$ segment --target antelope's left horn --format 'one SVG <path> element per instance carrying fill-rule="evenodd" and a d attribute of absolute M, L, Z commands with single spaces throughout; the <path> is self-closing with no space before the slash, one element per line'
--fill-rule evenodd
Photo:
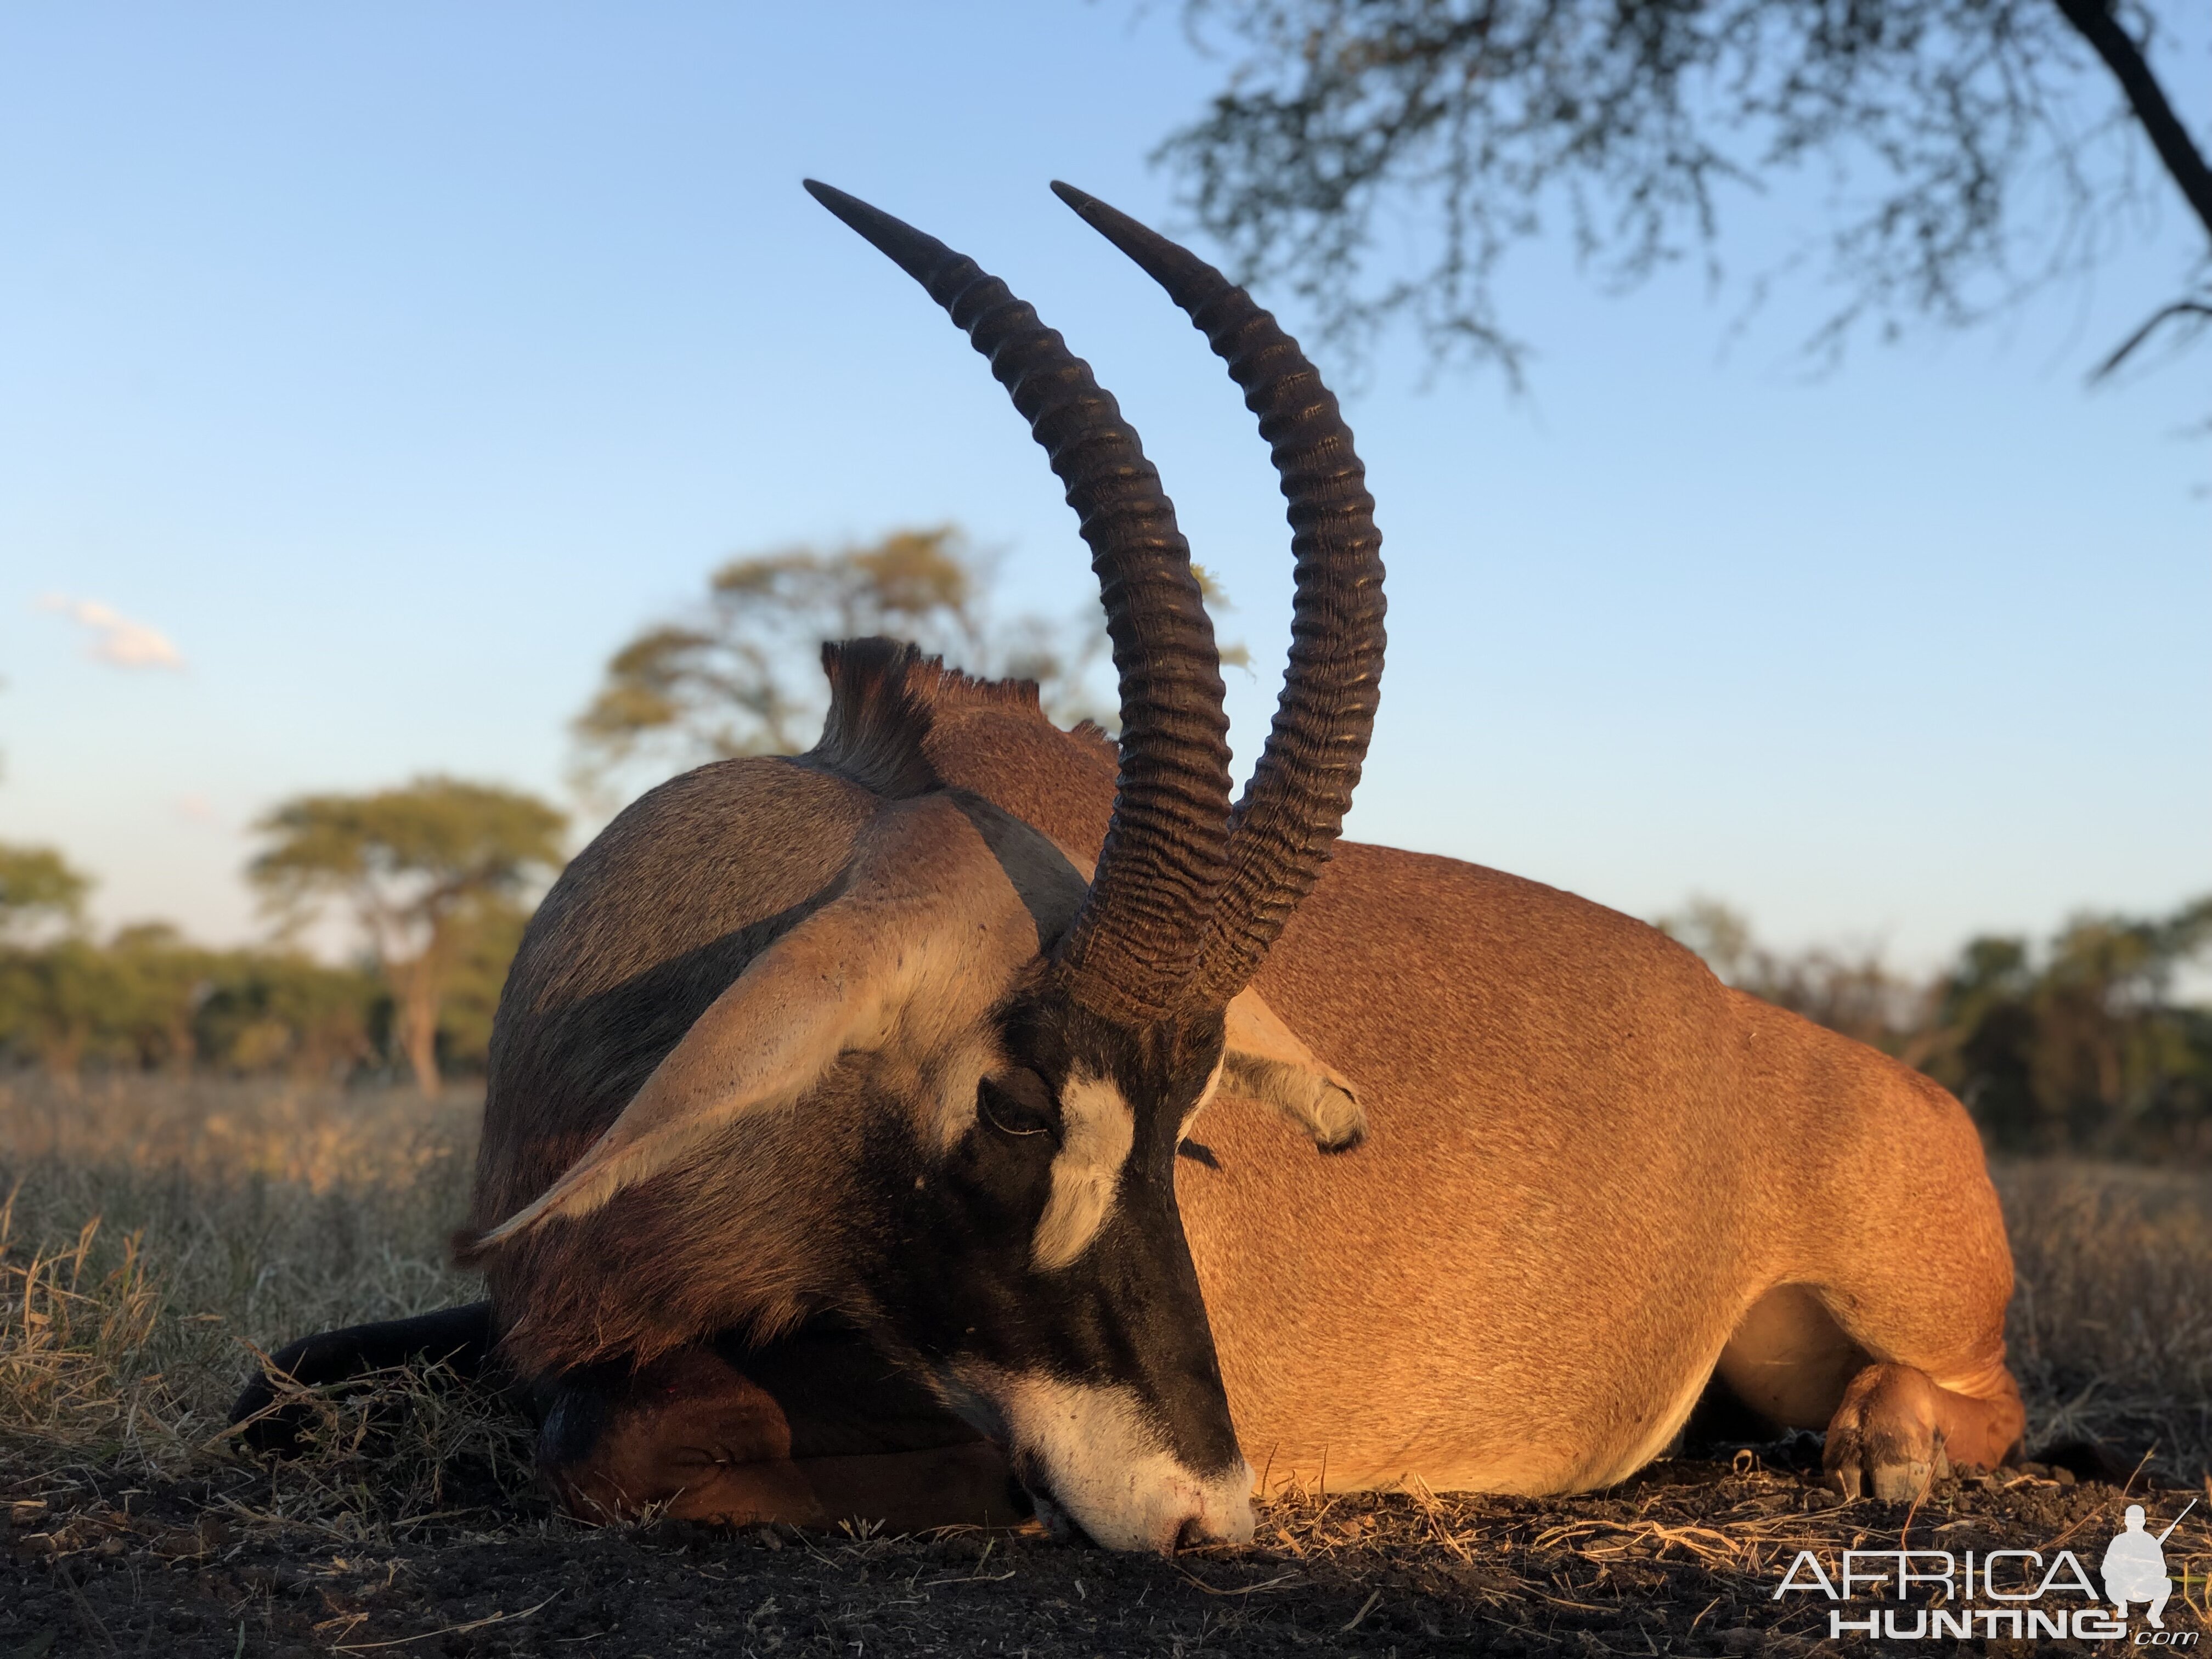
<path fill-rule="evenodd" d="M 845 193 L 809 179 L 805 186 L 818 201 L 910 274 L 970 337 L 1045 450 L 1091 550 L 1119 678 L 1122 728 L 1116 802 L 1091 889 L 1058 947 L 1053 972 L 1072 997 L 1108 1017 L 1133 1023 L 1155 1019 L 1185 1007 L 1203 930 L 1225 878 L 1230 788 L 1224 691 L 1212 627 L 1171 504 L 1136 434 L 1084 362 L 1000 280 L 935 239 Z"/>
<path fill-rule="evenodd" d="M 1292 531 L 1296 588 L 1288 666 L 1270 737 L 1231 823 L 1229 878 L 1212 917 L 1189 991 L 1194 1001 L 1224 1006 L 1250 979 L 1326 863 L 1358 781 L 1376 711 L 1385 645 L 1383 571 L 1372 497 L 1337 400 L 1291 337 L 1242 289 L 1194 254 L 1082 191 L 1055 181 L 1054 191 L 1156 280 L 1203 332 L 1240 387 L 1271 448 Z"/>

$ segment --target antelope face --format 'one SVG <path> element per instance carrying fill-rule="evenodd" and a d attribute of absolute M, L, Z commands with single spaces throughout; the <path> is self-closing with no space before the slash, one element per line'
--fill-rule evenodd
<path fill-rule="evenodd" d="M 1181 1542 L 1242 1541 L 1251 1535 L 1250 1472 L 1237 1447 L 1198 1284 L 1175 1202 L 1174 1165 L 1180 1127 L 1209 1088 L 1223 1049 L 1221 1018 L 1121 1027 L 1062 1000 L 1028 998 L 1000 1018 L 1000 1060 L 976 1083 L 970 1120 L 915 1181 L 884 1182 L 898 1219 L 871 1273 L 872 1302 L 893 1320 L 953 1408 L 1003 1445 L 1048 1524 L 1118 1548 L 1170 1550 Z"/>

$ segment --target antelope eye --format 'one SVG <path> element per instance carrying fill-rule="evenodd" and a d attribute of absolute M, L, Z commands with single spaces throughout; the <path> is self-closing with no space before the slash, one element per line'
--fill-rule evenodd
<path fill-rule="evenodd" d="M 1039 1074 L 1023 1067 L 982 1079 L 978 1087 L 978 1116 L 1001 1133 L 1013 1137 L 1047 1136 L 1056 1143 L 1060 1132 L 1057 1104 L 1048 1085 Z"/>

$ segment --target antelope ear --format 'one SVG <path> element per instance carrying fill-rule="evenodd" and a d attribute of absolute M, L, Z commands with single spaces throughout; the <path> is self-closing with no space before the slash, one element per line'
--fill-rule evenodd
<path fill-rule="evenodd" d="M 941 795 L 886 810 L 863 836 L 843 894 L 816 911 L 753 960 L 694 1023 L 602 1136 L 539 1197 L 468 1245 L 462 1255 L 472 1260 L 556 1216 L 584 1217 L 624 1188 L 686 1161 L 742 1116 L 791 1103 L 817 1086 L 844 1054 L 913 1036 L 940 1036 L 985 1012 L 1012 973 L 1036 953 L 1036 927 L 992 853 L 957 807 Z"/>
<path fill-rule="evenodd" d="M 1316 1056 L 1249 985 L 1231 1000 L 1226 1012 L 1226 1042 L 1222 1085 L 1234 1091 L 1273 1105 L 1327 1153 L 1350 1152 L 1367 1137 L 1366 1118 L 1352 1084 Z"/>

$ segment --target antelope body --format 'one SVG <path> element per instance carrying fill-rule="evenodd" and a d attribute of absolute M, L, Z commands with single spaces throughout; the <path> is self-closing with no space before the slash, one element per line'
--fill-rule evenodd
<path fill-rule="evenodd" d="M 1218 272 L 1079 192 L 1061 192 L 1183 303 L 1244 386 L 1282 470 L 1299 557 L 1296 643 L 1274 736 L 1232 817 L 1212 639 L 1165 498 L 1110 401 L 1003 285 L 898 222 L 818 187 L 823 201 L 921 280 L 988 355 L 1069 488 L 1100 573 L 1123 691 L 1122 744 L 1045 721 L 1030 687 L 967 680 L 885 641 L 829 650 L 833 708 L 813 752 L 701 768 L 636 802 L 568 868 L 533 921 L 501 1000 L 468 1258 L 489 1276 L 489 1331 L 544 1418 L 543 1457 L 573 1504 L 752 1520 L 873 1511 L 910 1524 L 1003 1514 L 1010 1470 L 1045 1516 L 1122 1547 L 1248 1536 L 1254 1481 L 1545 1493 L 1611 1483 L 1663 1451 L 1715 1379 L 1772 1424 L 1828 1430 L 1826 1462 L 1847 1494 L 1911 1495 L 1945 1459 L 1993 1464 L 2014 1449 L 2023 1420 L 2002 1352 L 2011 1262 L 1976 1135 L 1954 1100 L 1887 1058 L 1732 990 L 1654 929 L 1567 894 L 1456 860 L 1333 841 L 1370 726 L 1382 650 L 1380 562 L 1351 438 L 1297 347 Z"/>

